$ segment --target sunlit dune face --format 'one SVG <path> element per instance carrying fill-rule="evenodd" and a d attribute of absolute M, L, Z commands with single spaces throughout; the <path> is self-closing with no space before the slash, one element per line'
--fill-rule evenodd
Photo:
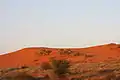
<path fill-rule="evenodd" d="M 70 49 L 72 52 L 72 54 L 70 55 L 62 55 L 58 53 L 58 51 L 59 49 L 46 48 L 47 49 L 43 50 L 44 48 L 43 49 L 41 48 L 27 48 L 11 53 L 9 53 L 5 55 L 1 55 L 0 58 L 0 66 L 1 68 L 12 67 L 28 66 L 35 66 L 39 65 L 43 62 L 48 62 L 51 57 L 55 57 L 57 59 L 66 59 L 72 62 L 100 62 L 110 60 L 119 59 L 120 53 L 119 55 L 120 50 L 119 45 L 114 44 L 110 44 L 108 45 L 97 46 L 93 47 L 85 48 L 74 49 L 70 48 Z M 51 53 L 43 55 L 40 54 L 40 50 L 46 51 Z M 75 51 L 80 53 L 82 55 L 77 56 L 73 55 L 75 52 Z"/>

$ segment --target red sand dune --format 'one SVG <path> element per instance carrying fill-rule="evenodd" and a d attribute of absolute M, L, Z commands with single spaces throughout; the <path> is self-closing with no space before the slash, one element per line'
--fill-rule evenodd
<path fill-rule="evenodd" d="M 77 62 L 84 60 L 84 57 L 76 56 L 77 57 L 73 56 L 62 56 L 58 54 L 57 53 L 57 47 L 56 49 L 54 48 L 46 48 L 52 50 L 52 53 L 48 56 L 40 56 L 36 53 L 42 48 L 25 48 L 23 49 L 22 49 L 18 51 L 2 55 L 0 55 L 0 68 L 14 67 L 18 67 L 26 65 L 27 66 L 31 66 L 38 65 L 42 62 L 45 62 L 49 60 L 50 59 L 48 58 L 53 56 L 59 59 L 66 59 L 70 60 L 74 62 L 79 61 Z M 112 44 L 108 44 L 97 46 L 85 48 L 71 48 L 71 50 L 77 50 L 82 53 L 91 54 L 96 56 L 86 59 L 87 62 L 99 62 L 111 59 L 119 59 L 120 55 L 120 46 L 119 44 L 115 44 L 111 43 Z"/>

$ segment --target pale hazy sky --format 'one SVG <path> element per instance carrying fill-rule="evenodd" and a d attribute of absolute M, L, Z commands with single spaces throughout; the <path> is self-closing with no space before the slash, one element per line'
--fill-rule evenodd
<path fill-rule="evenodd" d="M 28 47 L 36 46 L 43 47 L 45 46 L 50 47 L 83 47 L 101 44 L 112 42 L 120 42 L 120 0 L 0 0 L 0 53 L 9 52 L 14 51 L 21 48 Z"/>

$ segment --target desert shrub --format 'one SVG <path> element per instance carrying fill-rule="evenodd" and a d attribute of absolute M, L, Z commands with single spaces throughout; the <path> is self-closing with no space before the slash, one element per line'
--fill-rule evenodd
<path fill-rule="evenodd" d="M 68 72 L 68 69 L 70 65 L 68 61 L 66 60 L 58 60 L 52 59 L 51 62 L 52 67 L 53 65 L 53 69 L 58 76 L 64 75 L 64 74 Z"/>
<path fill-rule="evenodd" d="M 65 53 L 69 55 L 69 54 L 73 53 L 73 51 L 69 49 L 67 49 L 66 48 Z"/>
<path fill-rule="evenodd" d="M 64 49 L 58 49 L 58 54 L 64 54 Z"/>
<path fill-rule="evenodd" d="M 76 52 L 73 53 L 73 56 L 84 56 L 85 54 L 86 53 L 81 53 L 76 51 Z"/>
<path fill-rule="evenodd" d="M 52 52 L 51 50 L 46 50 L 46 54 L 47 52 L 48 54 Z"/>
<path fill-rule="evenodd" d="M 39 55 L 48 55 L 53 51 L 46 49 L 42 49 L 39 51 Z"/>
<path fill-rule="evenodd" d="M 72 55 L 74 56 L 79 56 L 80 54 L 81 53 L 77 52 Z"/>
<path fill-rule="evenodd" d="M 70 49 L 59 49 L 58 52 L 59 54 L 64 55 L 66 54 L 69 55 L 74 52 Z"/>

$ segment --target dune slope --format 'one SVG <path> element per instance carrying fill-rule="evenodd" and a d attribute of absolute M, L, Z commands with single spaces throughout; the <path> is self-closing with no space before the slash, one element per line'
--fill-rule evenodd
<path fill-rule="evenodd" d="M 49 58 L 54 56 L 54 57 L 62 59 L 68 59 L 74 62 L 78 61 L 77 62 L 84 60 L 83 58 L 86 58 L 82 56 L 73 56 L 65 55 L 63 58 L 63 56 L 58 54 L 58 49 L 56 48 L 45 48 L 52 51 L 50 54 L 51 55 L 43 56 L 38 55 L 38 54 L 41 49 L 42 48 L 38 48 L 34 47 L 32 48 L 25 48 L 18 51 L 2 55 L 0 55 L 0 68 L 14 67 L 27 66 L 33 66 L 38 65 L 42 62 L 48 61 Z M 99 62 L 108 60 L 119 59 L 120 55 L 120 46 L 119 44 L 115 44 L 111 43 L 112 44 L 108 44 L 97 46 L 85 48 L 72 48 L 69 50 L 77 51 L 81 53 L 89 54 L 90 55 L 94 55 L 94 57 L 87 58 L 86 61 L 87 62 Z"/>

